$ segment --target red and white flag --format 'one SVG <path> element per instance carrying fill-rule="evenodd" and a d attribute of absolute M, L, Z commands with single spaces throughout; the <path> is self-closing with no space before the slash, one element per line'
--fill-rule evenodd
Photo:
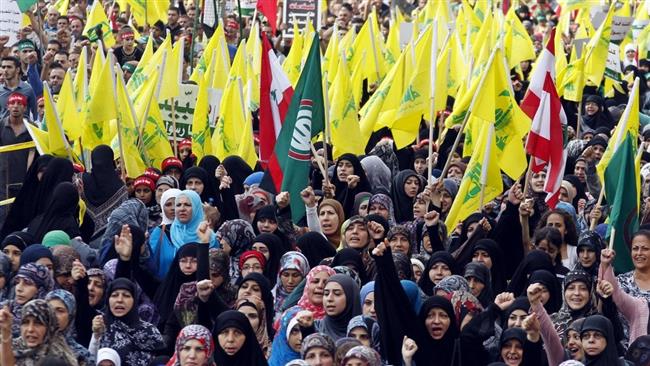
<path fill-rule="evenodd" d="M 290 82 L 283 70 L 264 32 L 261 32 L 263 50 L 261 60 L 260 93 L 259 122 L 260 152 L 260 162 L 265 170 L 269 164 L 269 160 L 274 153 L 275 144 L 294 92 Z"/>
<path fill-rule="evenodd" d="M 266 17 L 268 22 L 272 29 L 272 33 L 274 36 L 276 32 L 277 22 L 277 0 L 257 0 L 256 8 Z"/>
<path fill-rule="evenodd" d="M 566 160 L 567 156 L 566 149 L 565 133 L 567 125 L 567 119 L 555 86 L 555 62 L 554 47 L 555 27 L 549 36 L 546 46 L 539 57 L 538 63 L 535 72 L 531 77 L 530 84 L 526 94 L 521 103 L 521 108 L 532 120 L 532 126 L 526 142 L 526 152 L 531 155 L 531 171 L 537 173 L 546 169 L 547 173 L 544 189 L 548 194 L 545 201 L 553 209 L 558 201 L 561 184 L 563 179 Z"/>

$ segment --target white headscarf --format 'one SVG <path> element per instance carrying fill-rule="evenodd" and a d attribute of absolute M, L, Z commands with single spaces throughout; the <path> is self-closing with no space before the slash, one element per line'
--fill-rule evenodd
<path fill-rule="evenodd" d="M 121 366 L 121 361 L 120 357 L 116 351 L 110 348 L 102 348 L 97 351 L 96 365 L 98 365 L 103 361 L 111 361 L 116 366 Z"/>
<path fill-rule="evenodd" d="M 170 225 L 174 221 L 174 217 L 169 218 L 165 215 L 165 211 L 164 206 L 167 201 L 171 198 L 172 198 L 176 199 L 181 192 L 181 190 L 173 188 L 167 190 L 163 193 L 161 197 L 160 204 L 162 215 L 162 224 L 166 225 Z"/>

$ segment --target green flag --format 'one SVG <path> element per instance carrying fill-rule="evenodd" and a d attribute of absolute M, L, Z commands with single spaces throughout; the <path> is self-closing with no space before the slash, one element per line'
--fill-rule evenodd
<path fill-rule="evenodd" d="M 24 13 L 25 12 L 31 8 L 37 1 L 38 0 L 17 0 L 18 8 L 19 6 L 20 11 Z"/>
<path fill-rule="evenodd" d="M 300 198 L 300 192 L 309 184 L 309 176 L 311 152 L 310 146 L 312 138 L 323 131 L 325 118 L 323 99 L 320 55 L 318 34 L 316 33 L 303 69 L 292 98 L 283 124 L 275 145 L 275 153 L 280 171 L 275 170 L 272 162 L 269 170 L 275 180 L 282 176 L 281 191 L 288 191 L 292 200 L 291 208 L 292 214 L 292 219 L 296 222 L 304 216 L 305 207 Z"/>
<path fill-rule="evenodd" d="M 617 273 L 627 272 L 633 268 L 630 248 L 633 234 L 637 231 L 639 226 L 638 213 L 638 200 L 633 145 L 632 139 L 628 131 L 626 136 L 614 153 L 604 175 L 605 183 L 605 196 L 611 207 L 607 237 L 611 236 L 611 228 L 615 229 L 613 248 L 617 254 L 613 264 Z"/>

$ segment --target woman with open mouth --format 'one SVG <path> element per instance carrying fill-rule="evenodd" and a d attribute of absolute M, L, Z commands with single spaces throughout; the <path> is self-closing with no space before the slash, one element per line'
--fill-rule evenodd
<path fill-rule="evenodd" d="M 355 316 L 361 314 L 361 307 L 359 299 L 359 288 L 354 280 L 349 276 L 341 274 L 337 274 L 332 276 L 328 279 L 323 292 L 323 303 L 325 310 L 325 317 L 321 320 L 315 320 L 315 326 L 319 333 L 325 334 L 330 337 L 335 341 L 346 336 L 348 323 Z"/>
<path fill-rule="evenodd" d="M 302 296 L 298 302 L 298 306 L 305 310 L 312 312 L 314 320 L 323 319 L 326 315 L 324 304 L 324 293 L 325 285 L 331 276 L 336 275 L 333 269 L 327 266 L 320 265 L 311 269 L 307 275 L 305 287 Z"/>

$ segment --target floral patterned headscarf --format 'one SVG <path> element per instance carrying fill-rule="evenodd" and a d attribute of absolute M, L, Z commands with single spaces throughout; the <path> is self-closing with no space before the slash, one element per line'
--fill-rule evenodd
<path fill-rule="evenodd" d="M 331 268 L 323 265 L 319 265 L 310 270 L 311 271 L 307 274 L 305 287 L 302 296 L 298 302 L 298 306 L 299 306 L 303 309 L 311 311 L 315 320 L 321 319 L 325 316 L 325 312 L 324 308 L 322 304 L 318 305 L 312 303 L 308 296 L 311 284 L 312 279 L 318 274 L 322 272 L 326 272 L 330 276 L 334 275 L 335 271 Z"/>
<path fill-rule="evenodd" d="M 167 366 L 180 366 L 180 359 L 179 357 L 181 350 L 187 341 L 192 340 L 198 340 L 204 348 L 208 360 L 211 358 L 215 347 L 211 332 L 204 326 L 196 324 L 192 324 L 184 327 L 178 334 L 175 344 L 175 352 L 173 356 L 167 364 Z"/>

